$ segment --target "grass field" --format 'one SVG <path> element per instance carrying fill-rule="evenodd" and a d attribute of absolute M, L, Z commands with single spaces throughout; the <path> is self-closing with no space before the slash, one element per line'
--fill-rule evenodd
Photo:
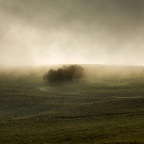
<path fill-rule="evenodd" d="M 18 69 L 20 70 L 13 69 L 1 70 L 0 75 L 0 144 L 53 144 L 57 143 L 66 144 L 85 144 L 89 143 L 96 144 L 101 144 L 103 143 L 108 144 L 112 143 L 125 144 L 132 143 L 130 144 L 138 143 L 136 144 L 144 143 L 144 67 L 111 66 L 103 66 L 92 65 L 88 66 L 85 66 L 86 71 L 86 75 L 85 79 L 78 82 L 67 83 L 59 86 L 49 86 L 41 79 L 46 69 L 43 70 L 39 68 L 31 70 L 29 69 Z"/>

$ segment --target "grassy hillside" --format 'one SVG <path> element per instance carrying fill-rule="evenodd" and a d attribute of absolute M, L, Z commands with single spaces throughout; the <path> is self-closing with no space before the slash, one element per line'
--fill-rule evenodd
<path fill-rule="evenodd" d="M 144 71 L 144 67 L 108 66 L 85 65 L 85 70 L 86 76 L 84 80 L 57 86 L 48 86 L 42 79 L 43 74 L 48 70 L 46 68 L 42 69 L 15 69 L 1 70 L 0 75 L 0 143 L 15 144 L 26 144 L 31 143 L 44 144 L 65 143 L 63 144 L 72 143 L 144 143 Z"/>

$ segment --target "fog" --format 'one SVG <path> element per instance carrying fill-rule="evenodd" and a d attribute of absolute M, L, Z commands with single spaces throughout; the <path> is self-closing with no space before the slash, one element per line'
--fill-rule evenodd
<path fill-rule="evenodd" d="M 132 65 L 144 65 L 144 59 L 143 55 L 144 51 L 144 43 L 143 39 L 144 35 L 144 16 L 143 18 L 144 8 L 143 10 L 144 0 L 72 0 L 0 0 L 0 66 L 27 66 L 57 64 L 85 64 Z"/>

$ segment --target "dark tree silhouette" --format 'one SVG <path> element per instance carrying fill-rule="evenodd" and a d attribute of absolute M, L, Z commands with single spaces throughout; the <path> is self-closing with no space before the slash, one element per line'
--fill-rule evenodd
<path fill-rule="evenodd" d="M 60 68 L 57 70 L 50 69 L 44 76 L 44 79 L 48 81 L 50 84 L 55 83 L 61 83 L 65 82 L 72 81 L 76 80 L 81 79 L 84 77 L 84 68 L 80 66 L 76 65 L 72 65 L 68 66 L 65 66 L 61 68 Z"/>

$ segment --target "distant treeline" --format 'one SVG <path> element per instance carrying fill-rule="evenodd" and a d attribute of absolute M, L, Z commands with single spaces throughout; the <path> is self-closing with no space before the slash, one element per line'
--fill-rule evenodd
<path fill-rule="evenodd" d="M 67 82 L 79 79 L 82 79 L 84 76 L 84 68 L 82 66 L 76 65 L 71 65 L 69 66 L 63 66 L 63 67 L 56 70 L 51 69 L 44 75 L 44 79 L 48 81 L 50 83 L 56 83 Z"/>

